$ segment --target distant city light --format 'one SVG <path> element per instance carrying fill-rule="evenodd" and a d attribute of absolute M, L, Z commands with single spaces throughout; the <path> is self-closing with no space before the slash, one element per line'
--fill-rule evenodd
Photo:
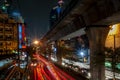
<path fill-rule="evenodd" d="M 18 12 L 13 12 L 12 15 L 15 16 L 20 16 L 20 13 Z"/>
<path fill-rule="evenodd" d="M 112 67 L 112 64 L 111 63 L 106 61 L 105 64 L 106 67 Z"/>
<path fill-rule="evenodd" d="M 54 52 L 58 51 L 56 50 L 58 49 L 54 48 Z"/>
<path fill-rule="evenodd" d="M 119 62 L 116 66 L 120 71 L 120 64 Z"/>
<path fill-rule="evenodd" d="M 21 50 L 22 46 L 22 27 L 19 23 L 18 29 L 19 27 L 19 47 Z"/>
<path fill-rule="evenodd" d="M 2 6 L 2 9 L 5 10 L 6 8 L 6 6 Z"/>
<path fill-rule="evenodd" d="M 62 61 L 62 65 L 65 65 L 64 61 L 63 63 Z"/>

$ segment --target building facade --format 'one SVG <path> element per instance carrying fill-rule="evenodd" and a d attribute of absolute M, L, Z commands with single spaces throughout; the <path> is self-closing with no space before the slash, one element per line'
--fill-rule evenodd
<path fill-rule="evenodd" d="M 18 42 L 17 37 L 18 37 L 17 34 L 17 24 L 15 23 L 11 23 L 7 22 L 9 23 L 4 22 L 0 22 L 0 55 L 8 54 L 12 54 L 14 50 L 17 50 L 17 45 L 18 43 L 17 40 Z"/>

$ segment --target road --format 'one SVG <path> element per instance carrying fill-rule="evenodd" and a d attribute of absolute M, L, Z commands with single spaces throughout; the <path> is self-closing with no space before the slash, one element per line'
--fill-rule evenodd
<path fill-rule="evenodd" d="M 33 63 L 32 61 L 30 66 L 29 64 L 29 69 L 31 70 L 30 75 L 30 80 L 32 79 L 33 80 L 76 80 L 74 78 L 67 74 L 63 71 L 54 65 L 54 64 L 47 60 L 43 57 L 37 54 L 35 54 L 34 57 L 36 59 L 36 63 L 35 60 Z"/>

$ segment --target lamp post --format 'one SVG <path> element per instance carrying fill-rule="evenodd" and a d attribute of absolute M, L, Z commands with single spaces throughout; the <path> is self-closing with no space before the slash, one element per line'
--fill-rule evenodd
<path fill-rule="evenodd" d="M 116 49 L 116 39 L 115 39 L 117 31 L 117 25 L 117 24 L 110 27 L 111 29 L 109 33 L 109 35 L 112 35 L 113 37 L 113 48 L 112 61 L 112 66 L 113 76 L 113 80 L 117 80 L 115 78 L 115 72 L 116 60 L 115 47 Z"/>
<path fill-rule="evenodd" d="M 36 53 L 37 51 L 37 47 L 39 44 L 39 42 L 40 41 L 36 40 L 33 42 L 35 47 Z"/>
<path fill-rule="evenodd" d="M 113 80 L 115 80 L 115 70 L 116 60 L 115 57 L 116 59 L 115 54 L 115 45 L 116 47 L 115 43 L 116 45 L 115 40 L 115 34 L 113 34 L 114 43 L 113 52 L 112 62 L 113 64 L 112 63 L 113 71 Z"/>

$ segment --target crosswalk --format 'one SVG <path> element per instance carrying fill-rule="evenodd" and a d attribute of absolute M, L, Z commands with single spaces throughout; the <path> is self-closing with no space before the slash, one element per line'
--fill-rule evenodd
<path fill-rule="evenodd" d="M 109 70 L 106 69 L 105 72 L 106 79 L 112 79 L 113 77 L 113 72 Z M 120 73 L 116 73 L 115 71 L 115 78 L 119 79 L 120 80 Z"/>
<path fill-rule="evenodd" d="M 80 67 L 81 68 L 90 69 L 90 65 L 86 63 L 76 62 L 73 61 L 72 63 L 75 65 Z M 106 67 L 105 74 L 106 80 L 114 78 L 113 77 L 113 73 L 111 69 L 107 69 Z M 116 73 L 115 71 L 115 78 L 119 80 L 120 80 L 120 73 Z M 63 61 L 67 63 L 69 63 L 69 60 L 64 59 Z"/>

